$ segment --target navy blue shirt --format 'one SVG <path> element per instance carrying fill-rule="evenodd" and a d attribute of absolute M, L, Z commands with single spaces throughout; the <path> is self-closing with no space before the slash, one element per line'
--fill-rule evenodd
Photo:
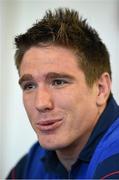
<path fill-rule="evenodd" d="M 112 145 L 115 138 L 118 141 L 117 136 L 119 133 L 119 124 L 117 120 L 119 117 L 119 107 L 116 103 L 113 97 L 111 96 L 105 109 L 99 119 L 87 143 L 80 154 L 79 153 L 79 158 L 78 158 L 76 163 L 72 166 L 72 168 L 70 172 L 68 172 L 60 162 L 56 155 L 55 151 L 50 151 L 46 150 L 41 147 L 40 146 L 38 142 L 30 149 L 29 153 L 24 156 L 11 171 L 8 176 L 7 178 L 10 179 L 82 179 L 89 178 L 89 175 L 91 178 L 100 179 L 115 178 L 119 179 L 119 147 L 117 146 L 113 148 L 112 146 L 112 151 L 111 155 L 105 155 L 105 159 L 104 156 L 101 161 L 98 156 L 98 153 L 101 148 L 96 148 L 100 145 L 101 147 L 109 141 Z M 92 168 L 95 164 L 91 162 L 95 162 L 95 157 L 98 158 L 99 163 L 95 165 L 95 171 L 93 167 L 93 170 Z M 110 138 L 108 138 L 114 134 L 116 134 L 116 138 L 114 136 L 111 141 Z M 117 128 L 118 127 L 115 131 L 116 133 L 113 132 L 116 125 Z M 119 144 L 117 143 L 119 142 L 113 143 L 117 145 Z M 90 171 L 88 175 L 88 173 L 89 169 Z M 109 147 L 108 150 L 106 151 L 109 151 Z M 101 142 L 102 144 L 99 143 Z M 95 172 L 90 172 L 93 171 Z"/>

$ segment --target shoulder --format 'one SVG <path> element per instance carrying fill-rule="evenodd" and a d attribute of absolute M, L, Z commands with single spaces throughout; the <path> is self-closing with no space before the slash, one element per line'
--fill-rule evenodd
<path fill-rule="evenodd" d="M 94 168 L 94 173 L 93 178 L 96 179 L 105 179 L 109 178 L 114 179 L 118 178 L 119 180 L 119 147 L 119 117 L 112 125 L 108 130 L 102 139 L 97 147 L 95 152 L 94 153 L 91 164 L 91 167 Z"/>
<path fill-rule="evenodd" d="M 38 155 L 42 156 L 44 152 L 42 148 L 40 146 L 38 142 L 36 142 L 30 149 L 28 153 L 23 156 L 12 169 L 8 175 L 6 179 L 23 179 L 25 171 L 26 171 L 27 166 L 33 159 L 36 155 L 36 154 L 40 154 Z"/>
<path fill-rule="evenodd" d="M 27 159 L 27 154 L 23 156 L 18 162 L 15 166 L 15 168 L 14 166 L 8 175 L 6 179 L 22 179 L 23 177 L 25 167 Z"/>
<path fill-rule="evenodd" d="M 96 149 L 95 155 L 97 152 L 97 154 L 100 153 L 100 156 L 97 158 L 101 161 L 102 161 L 107 158 L 115 154 L 118 154 L 119 152 L 119 148 L 116 147 L 119 147 L 119 118 L 118 118 L 107 131 L 106 133 L 98 145 Z"/>
<path fill-rule="evenodd" d="M 93 177 L 95 179 L 119 179 L 119 153 L 118 153 L 116 154 L 115 154 L 107 158 L 98 164 L 97 169 L 96 167 L 95 173 Z"/>

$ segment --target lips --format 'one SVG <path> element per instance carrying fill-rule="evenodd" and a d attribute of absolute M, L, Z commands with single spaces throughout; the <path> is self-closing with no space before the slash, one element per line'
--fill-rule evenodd
<path fill-rule="evenodd" d="M 41 121 L 38 123 L 37 124 L 37 128 L 41 131 L 52 131 L 56 129 L 61 126 L 62 122 L 63 123 L 62 119 L 56 119 L 54 120 L 45 120 Z"/>

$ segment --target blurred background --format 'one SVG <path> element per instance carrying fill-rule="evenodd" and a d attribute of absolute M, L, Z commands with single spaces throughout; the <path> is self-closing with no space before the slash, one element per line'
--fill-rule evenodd
<path fill-rule="evenodd" d="M 24 109 L 22 102 L 22 93 L 20 88 L 18 85 L 18 74 L 14 64 L 14 54 L 15 50 L 14 43 L 14 38 L 15 36 L 25 32 L 34 23 L 44 15 L 47 9 L 52 9 L 60 7 L 65 7 L 72 8 L 78 11 L 80 15 L 87 19 L 87 22 L 97 30 L 100 36 L 105 43 L 110 53 L 112 69 L 113 77 L 112 91 L 119 104 L 119 73 L 118 75 L 119 67 L 119 4 L 119 0 L 0 0 L 0 179 L 5 178 L 9 171 L 13 167 L 23 154 L 27 152 L 31 146 L 37 139 L 35 134 L 31 127 Z"/>

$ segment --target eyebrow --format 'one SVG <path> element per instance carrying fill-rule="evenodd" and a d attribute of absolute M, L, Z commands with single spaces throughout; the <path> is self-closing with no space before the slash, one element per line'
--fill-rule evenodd
<path fill-rule="evenodd" d="M 51 72 L 47 74 L 46 79 L 60 78 L 67 78 L 73 80 L 75 78 L 73 76 L 65 73 L 57 73 Z"/>
<path fill-rule="evenodd" d="M 18 83 L 21 85 L 23 81 L 29 81 L 34 79 L 32 75 L 30 74 L 26 74 L 24 75 L 19 79 Z"/>
<path fill-rule="evenodd" d="M 71 75 L 64 73 L 59 73 L 51 72 L 46 75 L 46 80 L 57 78 L 66 78 L 72 80 L 76 79 Z M 29 81 L 34 80 L 34 77 L 30 74 L 25 74 L 19 79 L 18 83 L 21 85 L 23 82 L 24 81 Z"/>

